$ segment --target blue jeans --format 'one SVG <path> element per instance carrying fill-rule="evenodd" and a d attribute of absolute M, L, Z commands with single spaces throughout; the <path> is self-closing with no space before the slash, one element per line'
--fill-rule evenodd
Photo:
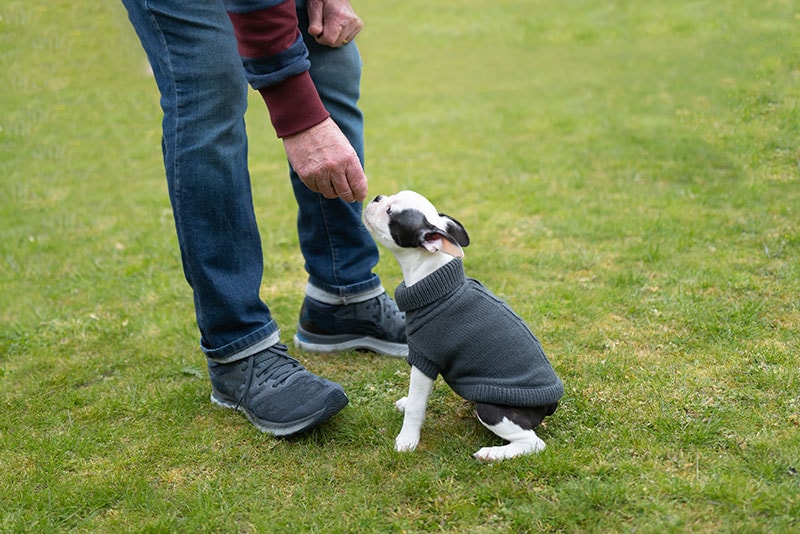
<path fill-rule="evenodd" d="M 259 294 L 263 270 L 262 248 L 254 210 L 247 160 L 247 138 L 244 119 L 247 102 L 248 88 L 231 25 L 222 0 L 122 0 L 152 67 L 161 96 L 164 162 L 184 273 L 192 289 L 202 349 L 210 359 L 222 363 L 242 359 L 278 341 L 278 327 Z M 371 272 L 378 259 L 377 249 L 360 221 L 361 204 L 330 200 L 308 190 L 292 172 L 292 182 L 299 207 L 298 227 L 310 285 L 342 297 L 377 289 L 381 281 Z M 317 46 L 311 51 L 312 75 L 326 106 L 361 156 L 363 152 L 362 117 L 356 106 L 360 73 L 360 57 L 352 43 L 340 49 L 327 49 Z M 302 10 L 301 29 L 307 27 L 304 5 Z"/>
<path fill-rule="evenodd" d="M 311 285 L 330 294 L 342 297 L 355 295 L 380 287 L 380 279 L 371 272 L 379 259 L 377 247 L 361 221 L 362 205 L 356 202 L 347 204 L 340 199 L 330 200 L 308 189 L 290 166 L 291 180 L 298 206 L 298 229 L 299 241 Z M 307 32 L 309 22 L 304 0 L 297 0 L 299 25 L 309 52 L 311 64 L 310 73 L 326 108 L 352 145 L 364 166 L 363 116 L 356 105 L 360 94 L 361 58 L 354 41 L 340 48 L 332 48 L 318 44 Z"/>

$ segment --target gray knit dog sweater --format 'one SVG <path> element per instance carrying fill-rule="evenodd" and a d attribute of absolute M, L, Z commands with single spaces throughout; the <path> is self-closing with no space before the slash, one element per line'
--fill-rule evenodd
<path fill-rule="evenodd" d="M 563 385 L 546 358 L 539 341 L 519 316 L 503 301 L 494 295 L 477 280 L 466 278 L 462 261 L 456 258 L 409 288 L 402 282 L 395 291 L 395 300 L 401 310 L 406 312 L 407 332 L 409 351 L 408 362 L 434 380 L 440 373 L 449 386 L 462 397 L 470 401 L 522 407 L 539 407 L 557 402 L 563 394 Z"/>

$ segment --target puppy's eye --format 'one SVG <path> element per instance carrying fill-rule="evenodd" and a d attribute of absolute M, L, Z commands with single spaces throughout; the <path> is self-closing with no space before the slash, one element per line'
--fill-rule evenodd
<path fill-rule="evenodd" d="M 392 211 L 391 206 L 390 206 L 386 208 L 386 211 L 387 215 L 391 215 L 392 213 Z"/>

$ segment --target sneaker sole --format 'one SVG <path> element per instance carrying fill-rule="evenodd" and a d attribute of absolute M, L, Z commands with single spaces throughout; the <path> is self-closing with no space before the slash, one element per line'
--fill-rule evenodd
<path fill-rule="evenodd" d="M 217 406 L 242 412 L 252 424 L 262 432 L 279 437 L 287 437 L 310 430 L 324 423 L 330 419 L 345 407 L 349 401 L 345 393 L 341 391 L 335 391 L 328 397 L 328 402 L 323 409 L 300 420 L 284 423 L 271 422 L 256 417 L 243 407 L 217 396 L 217 392 L 212 390 L 210 401 Z"/>
<path fill-rule="evenodd" d="M 327 353 L 362 349 L 393 357 L 404 358 L 408 356 L 408 345 L 381 340 L 370 336 L 337 335 L 333 336 L 324 336 L 299 331 L 294 337 L 294 346 L 308 352 Z"/>

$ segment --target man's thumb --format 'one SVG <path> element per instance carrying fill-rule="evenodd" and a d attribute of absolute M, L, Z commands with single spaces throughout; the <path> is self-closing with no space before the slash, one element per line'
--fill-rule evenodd
<path fill-rule="evenodd" d="M 323 31 L 323 6 L 321 1 L 317 0 L 308 0 L 307 7 L 309 18 L 309 22 L 308 33 L 316 38 L 321 35 Z"/>

